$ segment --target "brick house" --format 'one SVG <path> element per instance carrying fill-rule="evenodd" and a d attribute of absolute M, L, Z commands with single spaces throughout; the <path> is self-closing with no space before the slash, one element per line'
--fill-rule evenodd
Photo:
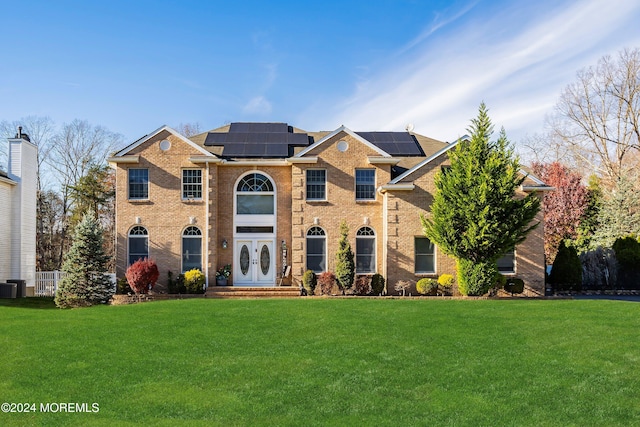
<path fill-rule="evenodd" d="M 116 227 L 117 277 L 123 277 L 128 264 L 145 255 L 155 260 L 160 270 L 159 289 L 166 285 L 167 271 L 177 273 L 199 267 L 207 278 L 207 286 L 215 286 L 215 270 L 226 264 L 232 264 L 231 284 L 235 287 L 272 287 L 282 283 L 297 286 L 305 270 L 334 271 L 340 222 L 347 221 L 351 244 L 356 255 L 356 274 L 381 273 L 387 280 L 387 293 L 394 293 L 393 284 L 402 279 L 409 280 L 455 273 L 455 261 L 443 254 L 422 235 L 419 213 L 428 211 L 434 190 L 433 175 L 448 163 L 447 151 L 456 146 L 410 132 L 355 132 L 343 126 L 331 132 L 307 132 L 282 123 L 234 123 L 187 139 L 165 125 L 114 154 L 108 161 L 116 168 Z M 524 279 L 528 295 L 544 293 L 544 266 L 543 229 L 540 225 L 513 253 L 507 254 L 499 261 L 500 270 Z M 529 174 L 519 194 L 546 188 L 543 182 Z M 535 220 L 542 222 L 542 212 Z"/>

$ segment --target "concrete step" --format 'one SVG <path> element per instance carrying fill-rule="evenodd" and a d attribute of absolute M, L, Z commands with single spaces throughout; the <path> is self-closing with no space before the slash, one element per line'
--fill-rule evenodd
<path fill-rule="evenodd" d="M 251 287 L 229 286 L 213 286 L 208 288 L 205 296 L 208 298 L 293 298 L 301 296 L 299 288 L 287 286 L 279 287 Z"/>

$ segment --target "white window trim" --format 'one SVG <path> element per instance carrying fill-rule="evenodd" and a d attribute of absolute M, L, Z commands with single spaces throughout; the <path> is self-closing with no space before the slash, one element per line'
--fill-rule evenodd
<path fill-rule="evenodd" d="M 499 273 L 505 276 L 513 276 L 517 275 L 517 251 L 515 248 L 513 251 L 513 270 L 511 271 L 505 272 L 499 271 Z"/>
<path fill-rule="evenodd" d="M 200 238 L 201 242 L 200 249 L 200 270 L 202 273 L 204 266 L 204 249 L 203 244 L 204 242 L 202 230 L 200 227 L 189 225 L 183 229 L 181 236 L 181 252 L 180 256 L 181 264 L 181 271 L 182 273 L 186 272 L 184 268 L 184 238 L 191 239 Z M 185 235 L 186 230 L 191 227 L 197 228 L 200 231 L 200 235 Z"/>
<path fill-rule="evenodd" d="M 414 249 L 413 253 L 414 257 L 414 275 L 419 276 L 431 276 L 436 275 L 438 270 L 437 259 L 437 246 L 434 242 L 434 246 L 433 255 L 434 261 L 433 263 L 434 267 L 433 271 L 429 272 L 420 272 L 416 271 L 416 246 L 415 244 L 416 238 L 422 238 L 429 239 L 425 236 L 414 236 Z"/>
<path fill-rule="evenodd" d="M 328 173 L 327 169 L 323 168 L 310 168 L 305 170 L 305 201 L 310 202 L 324 202 L 328 201 Z M 324 191 L 324 198 L 322 199 L 312 199 L 308 198 L 307 189 L 308 183 L 307 172 L 313 170 L 321 170 L 325 172 Z"/>
<path fill-rule="evenodd" d="M 204 175 L 201 168 L 181 168 L 181 201 L 202 201 L 204 192 L 204 184 L 203 186 Z M 201 170 L 201 176 L 200 189 L 201 197 L 184 197 L 185 193 L 185 189 L 184 188 L 185 184 L 184 179 L 184 170 Z M 192 185 L 194 184 L 189 184 Z"/>
<path fill-rule="evenodd" d="M 328 242 L 326 230 L 322 227 L 315 225 L 308 229 L 305 235 L 305 270 L 308 269 L 308 250 L 307 239 L 311 238 L 312 239 L 324 239 L 325 242 L 324 247 L 324 257 L 325 269 L 321 272 L 313 272 L 319 274 L 328 271 L 328 246 L 327 242 Z M 324 234 L 320 236 L 314 235 L 309 236 L 308 232 L 315 227 L 321 228 Z"/>
<path fill-rule="evenodd" d="M 131 232 L 135 227 L 140 227 L 144 228 L 147 234 L 143 235 L 133 235 L 134 238 L 143 238 L 138 236 L 144 236 L 147 240 L 147 259 L 151 259 L 151 249 L 149 243 L 149 232 L 147 227 L 139 225 L 135 225 L 131 227 L 130 228 L 127 234 L 127 256 L 126 260 L 127 264 L 127 267 L 131 265 L 129 261 L 130 261 L 130 238 L 132 237 Z"/>
<path fill-rule="evenodd" d="M 377 172 L 376 168 L 355 168 L 353 177 L 354 181 L 354 198 L 357 203 L 371 203 L 377 201 L 377 193 L 376 189 L 377 179 Z M 374 180 L 373 189 L 374 189 L 373 193 L 374 197 L 372 198 L 365 198 L 365 199 L 357 197 L 357 177 L 356 175 L 358 170 L 372 170 L 374 173 Z"/>
<path fill-rule="evenodd" d="M 127 168 L 127 200 L 134 202 L 142 202 L 150 200 L 150 188 L 151 190 L 150 181 L 150 177 L 149 168 Z M 130 194 L 131 185 L 130 178 L 130 170 L 147 170 L 147 198 L 132 198 Z"/>
<path fill-rule="evenodd" d="M 356 263 L 355 268 L 355 273 L 358 275 L 373 275 L 377 273 L 378 269 L 378 261 L 377 252 L 378 248 L 377 243 L 378 237 L 377 233 L 373 227 L 369 226 L 360 226 L 356 232 L 356 245 L 355 259 Z M 373 250 L 373 261 L 374 271 L 370 272 L 357 272 L 357 260 L 358 256 L 357 249 L 357 242 L 359 238 L 362 239 L 369 239 L 374 241 Z M 374 235 L 358 235 L 358 232 L 364 228 L 368 228 L 373 231 Z"/>

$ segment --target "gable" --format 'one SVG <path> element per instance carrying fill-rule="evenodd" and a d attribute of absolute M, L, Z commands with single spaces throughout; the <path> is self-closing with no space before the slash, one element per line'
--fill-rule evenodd
<path fill-rule="evenodd" d="M 159 138 L 171 135 L 177 142 L 187 144 L 189 148 L 202 155 L 215 157 L 212 154 L 192 141 L 186 138 L 170 127 L 165 125 L 139 139 L 123 149 L 115 153 L 108 161 L 118 163 L 121 158 L 138 154 L 147 143 L 154 141 Z"/>

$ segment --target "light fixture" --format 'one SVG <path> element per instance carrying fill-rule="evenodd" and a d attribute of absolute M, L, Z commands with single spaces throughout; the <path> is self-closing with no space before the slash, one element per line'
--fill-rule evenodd
<path fill-rule="evenodd" d="M 226 239 L 223 239 L 222 242 L 222 247 L 223 249 L 227 249 L 228 245 L 228 243 Z"/>

